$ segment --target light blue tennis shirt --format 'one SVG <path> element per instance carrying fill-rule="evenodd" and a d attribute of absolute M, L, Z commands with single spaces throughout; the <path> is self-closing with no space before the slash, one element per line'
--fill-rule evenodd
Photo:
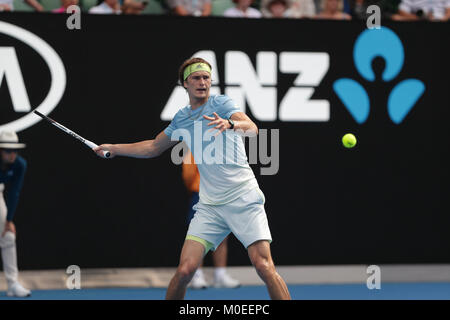
<path fill-rule="evenodd" d="M 215 137 L 217 130 L 207 131 L 215 126 L 208 126 L 210 120 L 204 119 L 203 115 L 214 117 L 213 112 L 223 119 L 229 119 L 233 113 L 242 112 L 227 95 L 211 95 L 206 103 L 192 111 L 190 104 L 178 111 L 164 133 L 173 140 L 184 141 L 194 156 L 200 175 L 199 201 L 204 204 L 217 205 L 228 203 L 238 198 L 244 193 L 259 186 L 253 172 L 248 163 L 243 138 L 233 130 L 227 130 Z"/>

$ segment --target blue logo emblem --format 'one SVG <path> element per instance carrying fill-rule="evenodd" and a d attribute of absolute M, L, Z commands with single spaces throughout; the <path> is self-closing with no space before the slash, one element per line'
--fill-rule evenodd
<path fill-rule="evenodd" d="M 385 26 L 380 29 L 367 29 L 360 34 L 355 43 L 353 51 L 353 57 L 356 68 L 360 75 L 366 80 L 371 82 L 375 81 L 375 75 L 372 69 L 372 62 L 374 58 L 379 57 L 384 59 L 386 66 L 382 74 L 382 81 L 387 82 L 392 80 L 398 75 L 402 68 L 404 61 L 404 51 L 402 43 L 398 36 L 391 30 Z M 388 98 L 387 105 L 388 113 L 391 120 L 396 124 L 401 123 L 409 112 L 414 106 L 425 90 L 425 86 L 422 81 L 415 79 L 405 79 L 396 85 L 390 93 Z M 334 81 L 333 88 L 339 98 L 357 123 L 362 124 L 367 120 L 370 112 L 370 99 L 364 87 L 355 80 L 347 78 L 342 78 Z"/>

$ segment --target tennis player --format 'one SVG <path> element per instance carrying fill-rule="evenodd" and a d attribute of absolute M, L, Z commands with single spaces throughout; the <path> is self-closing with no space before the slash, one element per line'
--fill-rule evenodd
<path fill-rule="evenodd" d="M 188 226 L 196 211 L 192 208 L 199 202 L 199 197 L 200 175 L 191 151 L 183 157 L 182 172 L 182 177 L 190 197 L 187 219 Z M 227 271 L 228 238 L 230 238 L 227 236 L 216 249 L 212 254 L 214 269 L 213 286 L 217 288 L 236 288 L 240 286 L 240 282 L 232 277 Z M 191 281 L 188 286 L 195 289 L 203 289 L 208 287 L 209 285 L 205 278 L 202 268 L 202 262 L 197 269 Z"/>
<path fill-rule="evenodd" d="M 111 157 L 124 156 L 140 158 L 152 158 L 178 143 L 180 139 L 184 140 L 194 155 L 200 175 L 199 203 L 193 208 L 197 211 L 190 223 L 181 253 L 179 265 L 175 274 L 171 280 L 166 295 L 166 299 L 184 299 L 187 286 L 194 275 L 204 256 L 211 249 L 215 250 L 231 231 L 247 249 L 249 257 L 258 274 L 265 283 L 271 299 L 291 299 L 287 286 L 276 270 L 271 255 L 270 244 L 272 240 L 264 207 L 265 198 L 247 161 L 244 144 L 238 132 L 258 134 L 258 129 L 248 116 L 239 109 L 227 95 L 210 95 L 211 79 L 211 64 L 200 58 L 193 58 L 185 61 L 179 69 L 179 80 L 188 93 L 190 104 L 178 111 L 169 126 L 154 139 L 128 144 L 103 144 L 93 149 L 103 159 L 103 151 L 110 151 Z M 199 161 L 197 154 L 199 149 L 204 153 L 211 147 L 203 137 L 194 137 L 200 124 L 203 133 L 213 128 L 227 145 L 234 145 L 233 152 L 227 152 L 219 148 L 215 148 L 215 158 L 224 159 L 213 163 L 209 161 Z M 190 133 L 190 139 L 179 138 L 181 133 Z"/>
<path fill-rule="evenodd" d="M 25 148 L 25 144 L 19 143 L 18 137 L 16 132 L 4 131 L 0 133 L 0 233 L 0 246 L 4 272 L 8 287 L 7 296 L 26 297 L 31 295 L 31 291 L 23 287 L 18 281 L 18 273 L 16 243 L 16 231 L 13 219 L 18 202 L 23 182 L 26 169 L 26 160 L 18 155 L 18 150 Z M 6 187 L 8 194 L 6 204 L 3 194 Z"/>

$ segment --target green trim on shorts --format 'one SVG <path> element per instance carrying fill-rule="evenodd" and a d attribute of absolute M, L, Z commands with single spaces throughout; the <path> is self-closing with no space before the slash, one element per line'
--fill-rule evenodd
<path fill-rule="evenodd" d="M 185 239 L 187 240 L 191 240 L 196 241 L 202 244 L 205 248 L 205 254 L 204 252 L 205 256 L 207 252 L 215 246 L 210 242 L 199 237 L 191 235 L 187 235 Z"/>

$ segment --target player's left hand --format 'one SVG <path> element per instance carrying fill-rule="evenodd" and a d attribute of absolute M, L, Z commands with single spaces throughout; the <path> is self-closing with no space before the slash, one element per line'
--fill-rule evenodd
<path fill-rule="evenodd" d="M 210 126 L 215 125 L 215 127 L 210 129 L 216 129 L 219 131 L 214 135 L 216 136 L 220 134 L 231 127 L 230 123 L 226 119 L 220 118 L 216 112 L 213 113 L 214 117 L 210 117 L 205 115 L 203 117 L 206 119 L 212 121 L 207 125 Z"/>
<path fill-rule="evenodd" d="M 7 231 L 9 231 L 15 234 L 16 234 L 16 231 L 14 223 L 11 221 L 7 221 L 5 224 L 5 226 L 1 236 L 4 237 Z"/>

